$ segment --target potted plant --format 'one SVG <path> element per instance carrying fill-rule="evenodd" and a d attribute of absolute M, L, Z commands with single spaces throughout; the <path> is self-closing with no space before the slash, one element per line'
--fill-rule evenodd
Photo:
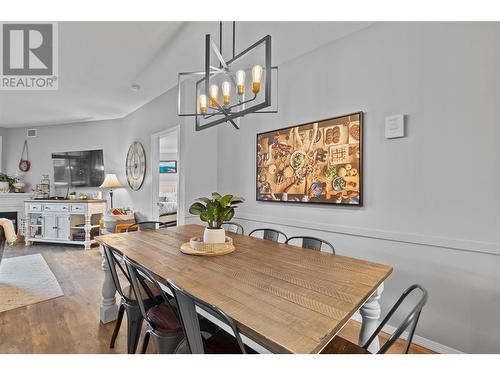
<path fill-rule="evenodd" d="M 209 243 L 225 243 L 225 232 L 222 226 L 223 222 L 230 221 L 234 215 L 234 210 L 237 206 L 237 204 L 244 202 L 244 198 L 228 194 L 223 196 L 216 192 L 212 194 L 212 199 L 205 197 L 199 198 L 190 206 L 189 211 L 191 214 L 199 216 L 202 221 L 207 223 L 203 237 L 203 241 Z"/>
<path fill-rule="evenodd" d="M 14 179 L 2 172 L 0 172 L 0 192 L 7 193 L 14 182 Z"/>

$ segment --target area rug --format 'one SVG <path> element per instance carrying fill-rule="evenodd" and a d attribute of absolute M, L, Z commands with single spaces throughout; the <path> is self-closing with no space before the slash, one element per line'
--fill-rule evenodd
<path fill-rule="evenodd" d="M 41 254 L 34 254 L 30 255 L 8 258 L 4 258 L 0 265 L 0 312 L 14 309 L 20 307 L 37 303 L 64 295 L 60 286 L 45 260 Z"/>

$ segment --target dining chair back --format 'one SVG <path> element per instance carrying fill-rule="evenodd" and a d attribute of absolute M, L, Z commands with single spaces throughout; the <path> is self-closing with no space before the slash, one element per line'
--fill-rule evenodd
<path fill-rule="evenodd" d="M 155 278 L 151 275 L 150 271 L 124 255 L 123 259 L 129 274 L 132 287 L 137 299 L 139 307 L 143 316 L 144 320 L 154 326 L 154 323 L 150 321 L 147 315 L 147 308 L 143 301 L 146 299 L 150 299 L 154 305 L 158 305 L 164 301 L 168 301 L 168 297 Z M 155 296 L 150 285 L 153 285 L 155 290 L 160 290 L 160 296 Z M 150 284 L 149 286 L 145 280 L 149 280 Z"/>
<path fill-rule="evenodd" d="M 171 299 L 161 287 L 155 277 L 149 270 L 138 263 L 125 256 L 123 259 L 129 273 L 132 286 L 143 318 L 147 322 L 147 327 L 141 352 L 145 353 L 147 348 L 150 336 L 154 336 L 158 352 L 162 354 L 169 354 L 174 353 L 176 348 L 183 338 L 181 326 L 178 318 L 178 314 L 172 305 Z M 152 302 L 146 305 L 145 301 Z"/>
<path fill-rule="evenodd" d="M 142 325 L 142 319 L 138 304 L 131 296 L 130 291 L 131 279 L 129 274 L 121 264 L 121 255 L 117 254 L 104 244 L 102 244 L 104 253 L 115 288 L 121 297 L 121 299 L 116 321 L 110 344 L 110 348 L 114 348 L 115 342 L 120 329 L 124 313 L 126 312 L 127 316 L 127 349 L 129 354 L 133 354 L 136 350 L 140 332 Z M 123 288 L 121 284 L 117 268 L 119 269 L 122 275 L 129 283 L 128 287 Z"/>
<path fill-rule="evenodd" d="M 402 295 L 373 333 L 364 344 L 360 346 L 338 335 L 333 338 L 322 350 L 320 354 L 374 354 L 367 349 L 378 336 L 390 319 L 403 303 L 414 291 L 419 290 L 421 293 L 415 303 L 405 304 L 406 306 L 410 305 L 410 311 L 402 321 L 390 337 L 379 349 L 375 354 L 385 354 L 392 347 L 405 331 L 409 331 L 403 351 L 404 355 L 408 353 L 410 348 L 418 321 L 422 310 L 428 298 L 428 293 L 422 286 L 415 284 L 406 289 Z"/>
<path fill-rule="evenodd" d="M 325 247 L 329 249 L 335 255 L 335 250 L 333 245 L 329 242 L 316 237 L 306 236 L 294 236 L 287 239 L 285 243 L 290 244 L 297 240 L 302 240 L 301 247 L 309 249 L 317 250 L 321 251 Z"/>
<path fill-rule="evenodd" d="M 228 232 L 244 235 L 244 230 L 243 226 L 235 222 L 226 222 L 222 224 L 222 228 L 223 228 Z"/>
<path fill-rule="evenodd" d="M 202 335 L 201 332 L 196 307 L 199 307 L 229 326 L 237 343 L 237 345 L 244 355 L 246 350 L 241 337 L 239 331 L 234 322 L 230 317 L 219 308 L 200 299 L 194 296 L 172 281 L 168 280 L 169 287 L 173 292 L 178 309 L 180 319 L 186 340 L 187 349 L 189 353 L 196 354 L 203 354 L 205 353 Z"/>
<path fill-rule="evenodd" d="M 110 273 L 116 290 L 124 300 L 129 301 L 129 299 L 121 285 L 120 279 L 119 275 L 117 271 L 117 266 L 120 271 L 123 277 L 130 283 L 130 278 L 128 273 L 122 265 L 120 261 L 121 256 L 112 251 L 106 244 L 102 244 L 102 246 L 106 261 L 107 261 Z"/>
<path fill-rule="evenodd" d="M 127 232 L 131 231 L 140 230 L 153 230 L 167 227 L 167 223 L 163 223 L 158 221 L 140 221 L 142 222 L 137 222 L 127 227 Z"/>
<path fill-rule="evenodd" d="M 0 263 L 1 265 L 3 255 L 6 242 L 6 240 L 4 230 L 2 226 L 0 226 Z"/>
<path fill-rule="evenodd" d="M 380 324 L 375 330 L 370 338 L 364 343 L 363 348 L 367 349 L 401 305 L 414 291 L 419 290 L 421 293 L 420 297 L 408 314 L 402 321 L 394 332 L 378 351 L 377 354 L 385 354 L 408 328 L 408 335 L 403 353 L 407 354 L 411 345 L 421 312 L 428 299 L 428 293 L 426 289 L 418 284 L 414 284 L 405 290 L 401 296 L 385 317 Z"/>
<path fill-rule="evenodd" d="M 253 230 L 249 234 L 249 236 L 262 236 L 261 238 L 272 241 L 276 242 L 280 242 L 280 235 L 283 239 L 283 243 L 284 241 L 285 243 L 288 238 L 284 233 L 278 230 L 270 228 L 261 228 Z"/>

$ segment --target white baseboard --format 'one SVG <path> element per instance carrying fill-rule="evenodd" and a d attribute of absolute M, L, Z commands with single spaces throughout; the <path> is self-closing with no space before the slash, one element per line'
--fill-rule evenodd
<path fill-rule="evenodd" d="M 425 348 L 441 354 L 465 354 L 458 350 L 417 335 L 414 335 L 412 342 L 421 346 Z M 389 334 L 393 334 L 396 330 L 396 328 L 390 325 L 386 325 L 383 331 Z M 362 319 L 360 313 L 358 312 L 353 315 L 351 319 L 357 322 L 361 323 Z M 406 340 L 407 336 L 406 331 L 401 337 Z"/>

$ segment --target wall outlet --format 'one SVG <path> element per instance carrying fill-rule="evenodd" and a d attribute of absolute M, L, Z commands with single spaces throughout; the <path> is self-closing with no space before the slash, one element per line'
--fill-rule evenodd
<path fill-rule="evenodd" d="M 402 114 L 397 115 L 389 116 L 385 118 L 385 137 L 388 139 L 404 137 L 405 135 L 405 131 L 404 120 L 405 116 Z"/>

